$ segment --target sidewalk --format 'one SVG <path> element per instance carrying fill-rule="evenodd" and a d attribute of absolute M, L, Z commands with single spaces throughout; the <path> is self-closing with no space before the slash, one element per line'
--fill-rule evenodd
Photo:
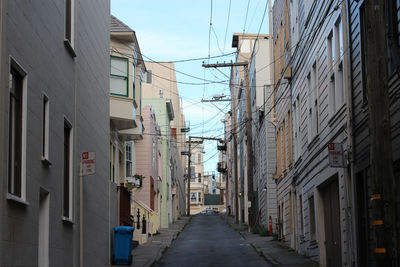
<path fill-rule="evenodd" d="M 159 230 L 159 234 L 153 236 L 148 239 L 148 242 L 138 246 L 132 250 L 132 265 L 130 266 L 141 267 L 150 266 L 162 256 L 164 251 L 170 246 L 172 242 L 178 235 L 182 231 L 186 224 L 190 221 L 190 217 L 181 217 L 181 218 L 169 226 L 169 228 L 161 229 Z"/>
<path fill-rule="evenodd" d="M 284 246 L 278 241 L 273 241 L 272 236 L 264 237 L 257 234 L 249 233 L 247 227 L 247 226 L 235 224 L 235 219 L 232 217 L 223 215 L 224 220 L 234 229 L 240 233 L 244 239 L 245 239 L 253 246 L 255 250 L 274 266 L 291 267 L 317 267 L 319 264 L 295 252 Z"/>

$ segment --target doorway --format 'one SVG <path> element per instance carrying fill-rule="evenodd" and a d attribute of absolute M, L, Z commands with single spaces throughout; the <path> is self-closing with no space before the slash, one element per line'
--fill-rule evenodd
<path fill-rule="evenodd" d="M 339 193 L 338 188 L 339 188 L 337 175 L 332 181 L 321 189 L 321 192 L 323 203 L 325 234 L 325 243 L 326 251 L 327 267 L 338 267 L 342 266 L 341 251 L 341 241 L 340 218 L 340 214 Z"/>
<path fill-rule="evenodd" d="M 38 266 L 47 267 L 49 266 L 49 226 L 50 204 L 50 198 L 49 193 L 45 190 L 41 188 L 40 191 L 39 214 L 39 220 L 38 227 L 39 225 L 38 236 Z"/>

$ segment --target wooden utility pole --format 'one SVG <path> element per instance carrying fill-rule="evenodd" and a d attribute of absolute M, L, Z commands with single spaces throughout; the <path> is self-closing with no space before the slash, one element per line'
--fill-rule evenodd
<path fill-rule="evenodd" d="M 252 129 L 251 125 L 252 119 L 251 107 L 250 90 L 249 79 L 248 62 L 237 62 L 237 63 L 203 64 L 202 66 L 206 68 L 229 67 L 240 66 L 244 67 L 245 75 L 245 82 L 246 108 L 247 112 L 246 125 L 246 132 L 247 140 L 246 145 L 247 159 L 247 179 L 248 199 L 250 202 L 250 208 L 248 209 L 249 215 L 249 230 L 252 231 L 255 226 L 255 202 L 253 184 L 253 160 L 252 137 Z M 235 170 L 236 174 L 237 174 L 237 147 L 236 138 L 234 138 L 234 152 Z M 232 127 L 237 127 L 236 122 L 236 109 L 232 111 L 232 114 L 235 119 Z M 235 177 L 236 200 L 238 196 L 238 192 L 237 188 L 238 184 L 237 179 L 237 175 Z M 239 213 L 237 210 L 236 219 L 238 223 L 238 217 Z M 239 207 L 237 204 L 235 208 Z"/>
<path fill-rule="evenodd" d="M 374 244 L 373 250 L 375 254 L 375 266 L 398 266 L 397 257 L 396 208 L 396 184 L 393 171 L 392 150 L 388 90 L 388 68 L 387 47 L 386 26 L 385 5 L 387 5 L 387 1 L 377 0 L 368 0 L 364 2 L 366 35 L 366 71 L 368 99 L 370 148 L 370 164 L 371 186 L 372 195 L 370 196 L 371 210 L 371 219 L 370 226 L 373 230 L 374 234 L 373 236 Z"/>
<path fill-rule="evenodd" d="M 187 216 L 190 216 L 190 192 L 191 174 L 191 140 L 191 136 L 189 136 L 189 140 L 188 155 L 188 169 L 187 184 L 188 182 L 187 191 Z"/>

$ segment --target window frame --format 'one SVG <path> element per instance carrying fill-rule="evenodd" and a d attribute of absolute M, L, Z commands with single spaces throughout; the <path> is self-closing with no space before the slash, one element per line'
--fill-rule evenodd
<path fill-rule="evenodd" d="M 44 164 L 48 166 L 52 164 L 49 160 L 49 141 L 50 135 L 49 137 L 50 126 L 49 128 L 50 120 L 50 101 L 48 96 L 44 93 L 43 94 L 42 109 L 43 107 L 42 114 L 42 155 L 41 159 Z"/>
<path fill-rule="evenodd" d="M 129 97 L 129 60 L 128 58 L 111 55 L 110 58 L 110 95 L 118 96 Z M 113 77 L 122 78 L 126 78 L 126 94 L 122 94 L 112 93 L 111 82 L 111 78 Z M 126 68 L 127 74 L 126 76 L 116 75 L 118 74 L 112 74 L 112 60 L 113 58 L 125 60 L 126 62 L 127 70 Z M 121 69 L 120 71 L 122 71 Z"/>
<path fill-rule="evenodd" d="M 133 160 L 132 155 L 133 155 L 132 151 L 132 147 L 133 147 L 131 142 L 126 142 L 125 145 L 125 176 L 128 177 L 133 176 Z M 128 171 L 128 166 L 130 166 L 130 174 Z"/>
<path fill-rule="evenodd" d="M 63 159 L 64 163 L 63 172 L 64 187 L 63 192 L 63 211 L 62 216 L 64 220 L 68 220 L 73 221 L 73 170 L 74 166 L 73 135 L 73 127 L 69 120 L 64 116 L 64 146 Z M 65 168 L 65 139 L 65 135 L 66 127 L 69 131 L 68 140 L 68 147 L 69 145 L 68 152 L 68 178 L 66 177 Z M 66 200 L 68 200 L 68 206 L 66 207 Z M 68 214 L 66 214 L 66 208 L 68 208 Z M 68 198 L 65 197 L 67 192 L 68 194 Z M 66 190 L 66 185 L 68 189 L 68 192 Z"/>
<path fill-rule="evenodd" d="M 27 72 L 10 56 L 9 75 L 9 99 L 8 103 L 11 104 L 12 84 L 12 74 L 14 71 L 16 75 L 20 76 L 20 98 L 19 124 L 20 122 L 19 136 L 18 138 L 20 143 L 18 148 L 20 155 L 19 154 L 20 166 L 18 169 L 19 175 L 19 185 L 20 189 L 18 194 L 15 193 L 14 189 L 10 188 L 10 183 L 14 184 L 14 180 L 15 178 L 10 171 L 10 166 L 13 165 L 11 161 L 11 155 L 12 151 L 11 142 L 11 134 L 12 129 L 10 127 L 11 121 L 12 109 L 11 105 L 9 106 L 8 123 L 9 144 L 8 151 L 8 162 L 7 166 L 8 174 L 7 183 L 8 181 L 7 190 L 7 198 L 26 204 L 28 204 L 26 201 L 26 159 L 27 137 L 27 87 L 28 79 Z"/>
<path fill-rule="evenodd" d="M 72 57 L 76 57 L 76 54 L 74 50 L 75 48 L 75 40 L 76 12 L 75 7 L 76 9 L 76 0 L 65 0 L 64 19 L 64 43 L 67 49 L 70 53 Z"/>

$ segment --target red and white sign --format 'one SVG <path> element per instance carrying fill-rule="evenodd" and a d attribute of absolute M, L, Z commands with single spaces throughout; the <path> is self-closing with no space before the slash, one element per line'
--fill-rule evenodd
<path fill-rule="evenodd" d="M 92 175 L 96 173 L 96 172 L 95 168 L 96 156 L 95 152 L 84 152 L 82 153 L 81 168 L 81 175 L 83 176 Z"/>
<path fill-rule="evenodd" d="M 328 143 L 328 154 L 330 167 L 345 167 L 344 165 L 343 148 L 341 143 Z"/>

